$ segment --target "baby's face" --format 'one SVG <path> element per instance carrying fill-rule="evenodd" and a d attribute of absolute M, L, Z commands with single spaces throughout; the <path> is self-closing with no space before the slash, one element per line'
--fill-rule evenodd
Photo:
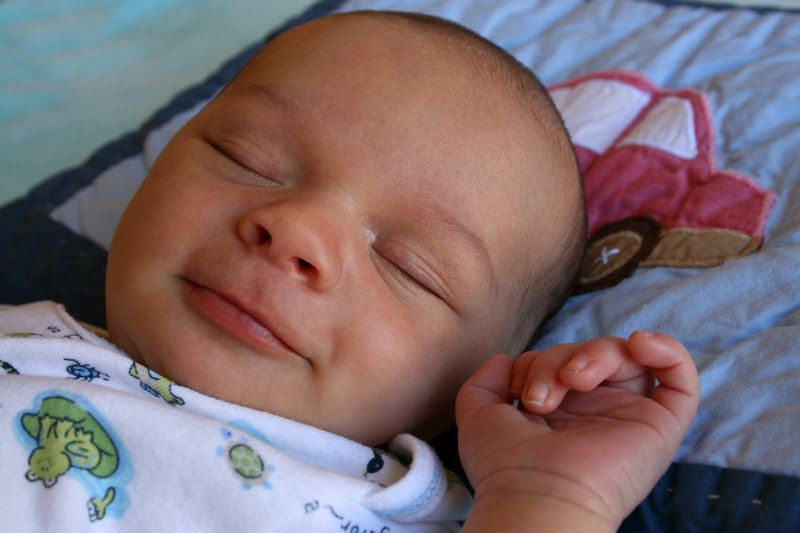
<path fill-rule="evenodd" d="M 110 255 L 107 286 L 108 323 L 113 342 L 152 370 L 208 395 L 312 424 L 369 444 L 380 444 L 402 430 L 430 437 L 452 421 L 452 402 L 459 385 L 488 357 L 503 347 L 505 327 L 515 309 L 515 284 L 519 279 L 514 259 L 520 238 L 536 238 L 519 231 L 525 207 L 523 173 L 536 168 L 536 142 L 522 149 L 521 139 L 531 140 L 531 125 L 518 119 L 498 92 L 469 78 L 471 72 L 434 52 L 428 41 L 396 23 L 361 16 L 303 26 L 281 37 L 167 145 L 119 224 Z M 419 54 L 440 56 L 432 65 Z"/>

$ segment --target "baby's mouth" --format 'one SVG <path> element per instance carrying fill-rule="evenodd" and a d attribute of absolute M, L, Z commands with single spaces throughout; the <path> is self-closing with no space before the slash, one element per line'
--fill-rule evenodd
<path fill-rule="evenodd" d="M 200 313 L 202 317 L 260 352 L 270 356 L 283 358 L 290 357 L 294 359 L 302 356 L 274 332 L 263 316 L 251 310 L 231 297 L 186 279 L 186 297 L 193 308 Z"/>

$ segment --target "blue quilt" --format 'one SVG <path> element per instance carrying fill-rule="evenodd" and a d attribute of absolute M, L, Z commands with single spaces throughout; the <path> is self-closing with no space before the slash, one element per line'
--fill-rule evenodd
<path fill-rule="evenodd" d="M 800 531 L 800 293 L 800 13 L 777 9 L 749 9 L 647 0 L 508 0 L 500 3 L 480 0 L 343 0 L 318 3 L 291 24 L 337 10 L 394 9 L 427 12 L 462 22 L 507 49 L 551 85 L 601 70 L 622 69 L 643 74 L 657 86 L 670 89 L 693 88 L 706 94 L 716 130 L 715 150 L 718 167 L 744 174 L 776 198 L 763 229 L 763 245 L 752 253 L 703 268 L 660 266 L 641 268 L 616 285 L 576 296 L 541 330 L 534 344 L 537 348 L 604 335 L 626 336 L 635 329 L 662 331 L 682 340 L 695 358 L 701 375 L 702 395 L 699 413 L 672 467 L 644 503 L 624 522 L 622 531 Z M 0 208 L 0 298 L 5 304 L 47 299 L 62 301 L 79 319 L 104 324 L 104 264 L 113 229 L 130 196 L 169 137 L 232 76 L 261 43 L 254 43 L 202 82 L 183 91 L 135 130 L 99 148 L 84 164 L 52 176 L 22 198 Z"/>

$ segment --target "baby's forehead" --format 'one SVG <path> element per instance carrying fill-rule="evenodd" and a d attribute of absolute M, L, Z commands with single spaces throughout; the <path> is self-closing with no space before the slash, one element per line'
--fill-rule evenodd
<path fill-rule="evenodd" d="M 456 70 L 469 71 L 467 78 L 477 85 L 492 77 L 497 88 L 514 85 L 507 82 L 515 75 L 507 68 L 516 61 L 492 42 L 455 23 L 435 17 L 413 13 L 370 11 L 360 11 L 333 15 L 313 20 L 288 30 L 265 45 L 255 59 L 274 51 L 295 52 L 302 48 L 320 51 L 333 51 L 331 58 L 348 70 L 356 69 L 362 66 L 355 59 L 362 59 L 386 52 L 390 53 L 395 64 L 407 66 L 417 71 L 440 73 L 445 76 L 457 75 Z M 375 74 L 393 77 L 396 71 L 387 68 Z"/>

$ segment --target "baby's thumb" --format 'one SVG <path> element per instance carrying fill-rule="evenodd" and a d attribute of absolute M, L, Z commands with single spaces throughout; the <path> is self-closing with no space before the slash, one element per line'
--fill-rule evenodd
<path fill-rule="evenodd" d="M 511 400 L 509 390 L 513 359 L 506 354 L 497 354 L 491 358 L 479 368 L 477 372 L 470 377 L 461 388 L 456 399 L 456 423 L 460 428 L 479 411 L 483 408 L 500 403 L 508 404 Z"/>

